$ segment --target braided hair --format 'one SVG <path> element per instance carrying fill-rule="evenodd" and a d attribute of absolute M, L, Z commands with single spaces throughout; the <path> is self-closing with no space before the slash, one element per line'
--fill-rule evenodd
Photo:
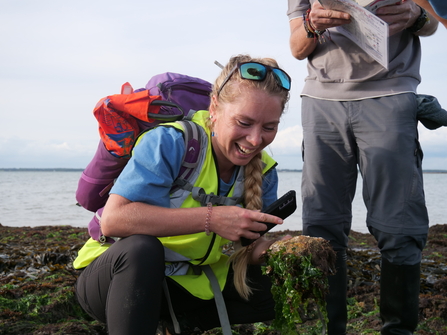
<path fill-rule="evenodd" d="M 215 81 L 210 95 L 216 99 L 211 99 L 210 110 L 218 110 L 218 105 L 233 102 L 247 88 L 253 88 L 265 91 L 269 94 L 281 97 L 281 107 L 283 111 L 289 99 L 289 92 L 280 87 L 272 73 L 268 73 L 264 81 L 247 80 L 242 78 L 237 70 L 235 71 L 228 82 L 222 87 L 223 82 L 238 63 L 251 62 L 255 62 L 267 65 L 273 67 L 278 67 L 277 62 L 271 58 L 253 58 L 248 55 L 238 55 L 231 58 Z M 244 167 L 244 200 L 245 208 L 253 210 L 262 210 L 262 199 L 263 165 L 261 151 Z M 247 275 L 247 267 L 249 263 L 251 247 L 241 247 L 232 254 L 230 258 L 234 273 L 234 285 L 238 292 L 244 299 L 248 300 L 252 291 L 248 284 Z M 211 121 L 208 125 L 212 128 Z"/>

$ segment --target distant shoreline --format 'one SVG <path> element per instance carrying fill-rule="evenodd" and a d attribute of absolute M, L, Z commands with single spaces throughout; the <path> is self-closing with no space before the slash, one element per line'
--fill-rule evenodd
<path fill-rule="evenodd" d="M 11 172 L 81 172 L 85 169 L 81 168 L 0 168 L 0 171 Z M 427 169 L 428 170 L 423 170 L 423 173 L 432 173 L 447 174 L 447 170 Z M 278 172 L 302 172 L 302 170 L 296 169 L 297 170 L 291 169 L 277 169 Z"/>

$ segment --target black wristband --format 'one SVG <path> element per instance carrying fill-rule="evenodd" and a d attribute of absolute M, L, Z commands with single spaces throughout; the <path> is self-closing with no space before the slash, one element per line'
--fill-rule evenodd
<path fill-rule="evenodd" d="M 429 22 L 430 20 L 426 11 L 426 10 L 419 6 L 420 10 L 421 8 L 421 13 L 420 15 L 411 27 L 407 28 L 408 31 L 412 33 L 416 33 L 422 29 L 425 25 L 425 24 Z"/>

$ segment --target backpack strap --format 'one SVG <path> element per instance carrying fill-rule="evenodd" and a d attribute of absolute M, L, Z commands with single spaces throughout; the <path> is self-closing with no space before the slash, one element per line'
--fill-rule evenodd
<path fill-rule="evenodd" d="M 177 186 L 177 189 L 183 189 L 190 192 L 193 199 L 199 202 L 202 207 L 206 207 L 209 202 L 213 205 L 234 206 L 243 202 L 243 196 L 237 197 L 229 197 L 218 195 L 216 195 L 212 192 L 209 194 L 206 193 L 204 189 L 199 187 L 195 187 L 185 179 L 177 178 L 174 182 L 173 188 Z"/>
<path fill-rule="evenodd" d="M 191 192 L 193 199 L 200 202 L 202 206 L 207 206 L 208 203 L 211 203 L 212 205 L 235 206 L 243 201 L 243 196 L 237 197 L 229 197 L 217 195 L 211 192 L 210 194 L 206 194 L 203 188 L 193 187 Z"/>
<path fill-rule="evenodd" d="M 185 149 L 185 153 L 183 159 L 182 167 L 179 174 L 178 178 L 184 179 L 188 178 L 192 171 L 191 170 L 197 167 L 199 160 L 200 151 L 200 147 L 203 135 L 199 125 L 191 121 L 177 121 L 182 125 L 184 129 Z"/>
<path fill-rule="evenodd" d="M 228 197 L 219 195 L 215 195 L 214 193 L 207 194 L 204 189 L 199 187 L 195 187 L 190 183 L 186 180 L 181 178 L 177 178 L 174 183 L 178 188 L 183 189 L 190 192 L 193 199 L 199 202 L 202 207 L 206 207 L 209 202 L 213 205 L 235 206 L 243 201 L 243 196 L 237 197 Z"/>
<path fill-rule="evenodd" d="M 188 114 L 185 115 L 183 119 L 184 120 L 186 120 L 191 121 L 193 117 L 193 116 L 196 112 L 196 110 L 190 109 L 188 113 Z"/>
<path fill-rule="evenodd" d="M 202 137 L 204 136 L 203 131 L 199 125 L 194 122 L 186 120 L 177 121 L 177 123 L 181 124 L 184 130 L 183 133 L 185 145 L 185 151 L 184 155 L 182 159 L 182 163 L 178 177 L 175 180 L 171 189 L 171 194 L 177 190 L 182 188 L 181 185 L 183 183 L 177 183 L 177 180 L 187 180 L 192 175 L 194 171 L 197 167 L 199 163 L 200 154 L 201 150 L 200 149 L 202 141 Z"/>
<path fill-rule="evenodd" d="M 194 110 L 190 110 L 189 112 L 182 121 L 176 121 L 183 126 L 184 132 L 185 147 L 186 149 L 179 175 L 174 182 L 170 192 L 181 189 L 191 192 L 193 199 L 200 202 L 202 206 L 206 206 L 210 202 L 214 205 L 234 206 L 241 202 L 244 198 L 240 197 L 229 197 L 211 194 L 206 194 L 203 188 L 193 186 L 188 180 L 194 170 L 197 166 L 199 161 L 200 149 L 203 133 L 201 127 L 194 122 L 190 121 L 195 112 Z"/>
<path fill-rule="evenodd" d="M 213 271 L 209 265 L 204 265 L 203 270 L 208 278 L 211 284 L 214 293 L 216 306 L 218 311 L 218 314 L 221 325 L 223 335 L 231 335 L 232 332 L 229 320 L 225 303 L 218 281 Z"/>
<path fill-rule="evenodd" d="M 166 298 L 167 301 L 170 314 L 174 329 L 175 334 L 181 334 L 181 330 L 180 325 L 176 316 L 173 308 L 169 290 L 166 280 L 166 278 L 164 278 L 163 283 L 163 288 Z"/>
<path fill-rule="evenodd" d="M 212 269 L 209 265 L 201 266 L 199 272 L 201 269 L 205 273 L 209 280 L 214 294 L 214 298 L 218 313 L 223 335 L 232 335 L 231 325 L 229 320 L 225 302 L 218 280 L 214 273 Z M 166 297 L 174 331 L 175 334 L 181 334 L 181 327 L 179 322 L 175 314 L 173 307 L 167 282 L 166 277 L 163 281 L 163 289 Z"/>

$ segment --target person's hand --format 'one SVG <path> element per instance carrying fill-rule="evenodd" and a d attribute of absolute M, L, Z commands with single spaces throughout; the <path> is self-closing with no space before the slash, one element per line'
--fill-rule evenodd
<path fill-rule="evenodd" d="M 316 30 L 322 31 L 329 28 L 347 24 L 351 22 L 350 15 L 347 13 L 331 10 L 326 9 L 317 1 L 315 1 L 312 6 L 309 16 L 310 23 L 312 27 Z"/>
<path fill-rule="evenodd" d="M 260 238 L 254 242 L 253 241 L 253 246 L 251 250 L 251 253 L 249 263 L 252 264 L 260 264 L 264 262 L 264 256 L 266 252 L 270 247 L 273 243 L 279 240 L 288 240 L 292 238 L 292 236 L 290 235 L 285 235 L 284 237 L 270 240 L 268 240 L 263 237 Z"/>
<path fill-rule="evenodd" d="M 416 5 L 413 1 L 405 1 L 398 2 L 394 5 L 384 6 L 377 9 L 376 15 L 383 20 L 388 23 L 389 27 L 389 35 L 391 36 L 403 30 L 412 26 L 420 15 L 421 11 L 420 7 Z"/>
<path fill-rule="evenodd" d="M 261 222 L 267 222 L 277 224 L 282 224 L 283 220 L 278 217 L 258 211 L 250 210 L 234 206 L 218 206 L 213 208 L 210 220 L 210 230 L 215 233 L 231 241 L 239 241 L 242 236 L 249 239 L 258 239 L 261 235 L 256 232 L 266 230 L 266 225 Z"/>
<path fill-rule="evenodd" d="M 317 46 L 314 38 L 308 38 L 308 24 L 315 31 L 322 33 L 329 28 L 351 23 L 350 15 L 346 13 L 332 10 L 326 10 L 317 0 L 312 5 L 311 9 L 305 21 L 300 18 L 293 19 L 289 21 L 291 35 L 290 36 L 290 46 L 292 54 L 297 59 L 302 60 L 306 58 L 314 51 Z"/>

